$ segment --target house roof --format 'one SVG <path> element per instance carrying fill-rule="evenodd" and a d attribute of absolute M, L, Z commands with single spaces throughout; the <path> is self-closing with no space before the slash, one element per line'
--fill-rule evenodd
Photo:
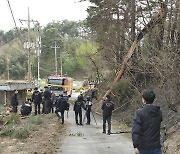
<path fill-rule="evenodd" d="M 32 83 L 28 82 L 29 81 L 19 80 L 0 80 L 0 91 L 9 91 L 18 90 L 22 90 L 32 88 Z"/>

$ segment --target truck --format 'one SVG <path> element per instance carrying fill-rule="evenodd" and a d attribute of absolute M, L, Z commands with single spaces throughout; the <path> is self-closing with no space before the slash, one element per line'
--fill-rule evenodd
<path fill-rule="evenodd" d="M 58 95 L 65 93 L 70 96 L 72 95 L 72 89 L 73 83 L 73 79 L 70 77 L 65 76 L 61 75 L 52 75 L 48 76 L 46 83 L 46 87 L 47 85 L 51 91 L 53 91 L 57 98 L 58 97 L 60 96 Z"/>

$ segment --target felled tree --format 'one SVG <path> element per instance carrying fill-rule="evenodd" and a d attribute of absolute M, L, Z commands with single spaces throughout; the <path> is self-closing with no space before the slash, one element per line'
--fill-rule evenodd
<path fill-rule="evenodd" d="M 137 45 L 144 36 L 153 29 L 156 25 L 161 24 L 162 20 L 165 18 L 166 14 L 166 10 L 167 8 L 165 4 L 162 0 L 159 0 L 159 3 L 161 8 L 158 14 L 154 15 L 150 21 L 145 26 L 137 35 L 128 52 L 124 58 L 124 59 L 117 75 L 112 84 L 103 97 L 103 99 L 109 94 L 110 94 L 114 85 L 121 79 L 126 68 L 128 64 L 128 62 L 131 58 L 134 53 L 137 46 Z"/>

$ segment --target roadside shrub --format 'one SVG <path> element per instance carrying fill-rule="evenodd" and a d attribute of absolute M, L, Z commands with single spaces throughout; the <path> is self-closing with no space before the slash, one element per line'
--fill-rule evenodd
<path fill-rule="evenodd" d="M 24 127 L 19 127 L 15 128 L 13 133 L 12 136 L 19 139 L 25 139 L 29 137 L 30 133 L 31 130 L 29 126 L 24 125 Z"/>
<path fill-rule="evenodd" d="M 46 118 L 51 119 L 55 118 L 56 116 L 56 114 L 48 114 L 47 113 Z"/>
<path fill-rule="evenodd" d="M 131 88 L 131 86 L 129 82 L 127 81 L 129 80 L 123 80 L 117 83 L 116 84 L 113 88 L 112 90 L 115 95 L 118 96 L 119 96 L 120 99 L 118 99 L 122 102 L 126 100 L 125 99 L 131 96 L 131 91 L 132 93 Z"/>
<path fill-rule="evenodd" d="M 32 124 L 37 125 L 41 125 L 43 122 L 42 118 L 38 116 L 32 116 L 31 118 L 30 116 L 29 122 Z"/>
<path fill-rule="evenodd" d="M 0 125 L 3 125 L 4 123 L 3 115 L 2 117 L 0 114 Z"/>
<path fill-rule="evenodd" d="M 20 116 L 17 114 L 13 113 L 9 115 L 10 116 L 5 117 L 4 121 L 8 123 L 8 124 L 12 124 L 10 123 L 15 124 L 19 124 L 20 122 Z"/>
<path fill-rule="evenodd" d="M 20 127 L 18 127 L 18 125 L 9 124 L 4 127 L 3 128 L 0 133 L 1 136 L 6 136 L 13 137 L 19 139 L 24 139 L 28 138 L 31 130 L 31 126 L 30 128 L 29 125 L 24 125 Z"/>
<path fill-rule="evenodd" d="M 3 106 L 0 106 L 0 114 L 3 112 L 4 108 Z"/>
<path fill-rule="evenodd" d="M 12 124 L 8 124 L 10 125 L 6 125 L 5 128 L 4 126 L 0 133 L 1 136 L 10 136 L 11 137 L 14 131 L 13 125 Z"/>

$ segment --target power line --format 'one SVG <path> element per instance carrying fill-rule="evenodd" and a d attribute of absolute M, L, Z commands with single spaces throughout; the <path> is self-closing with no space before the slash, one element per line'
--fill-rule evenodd
<path fill-rule="evenodd" d="M 11 13 L 11 15 L 13 19 L 14 25 L 15 23 L 15 28 L 20 35 L 20 40 L 22 44 L 23 42 L 23 41 L 21 37 L 21 33 L 22 34 L 20 30 L 18 28 L 15 20 L 11 6 L 9 0 L 7 0 L 8 5 Z"/>
<path fill-rule="evenodd" d="M 9 4 L 9 8 L 11 12 L 11 13 L 15 26 L 16 29 L 18 29 L 17 26 L 13 13 L 9 0 L 7 0 L 8 6 Z"/>
<path fill-rule="evenodd" d="M 22 21 L 27 21 L 28 23 L 28 42 L 30 45 L 30 41 L 33 39 L 30 37 L 30 22 L 37 23 L 38 23 L 38 27 L 39 25 L 40 24 L 36 21 L 32 21 L 34 20 L 30 21 L 29 7 L 28 9 L 28 20 L 21 20 L 20 21 L 22 24 Z M 31 81 L 31 76 L 32 76 L 31 72 L 32 74 L 31 70 L 30 55 L 30 48 L 29 46 L 28 53 L 28 80 Z M 23 41 L 21 39 L 21 31 L 19 31 L 19 30 L 16 23 L 13 13 L 9 0 L 7 0 L 8 5 L 13 19 L 15 26 L 15 27 L 19 33 L 20 35 L 20 39 L 22 43 Z M 40 52 L 39 54 L 40 50 L 40 45 L 38 42 L 38 81 L 39 79 L 39 56 Z"/>

